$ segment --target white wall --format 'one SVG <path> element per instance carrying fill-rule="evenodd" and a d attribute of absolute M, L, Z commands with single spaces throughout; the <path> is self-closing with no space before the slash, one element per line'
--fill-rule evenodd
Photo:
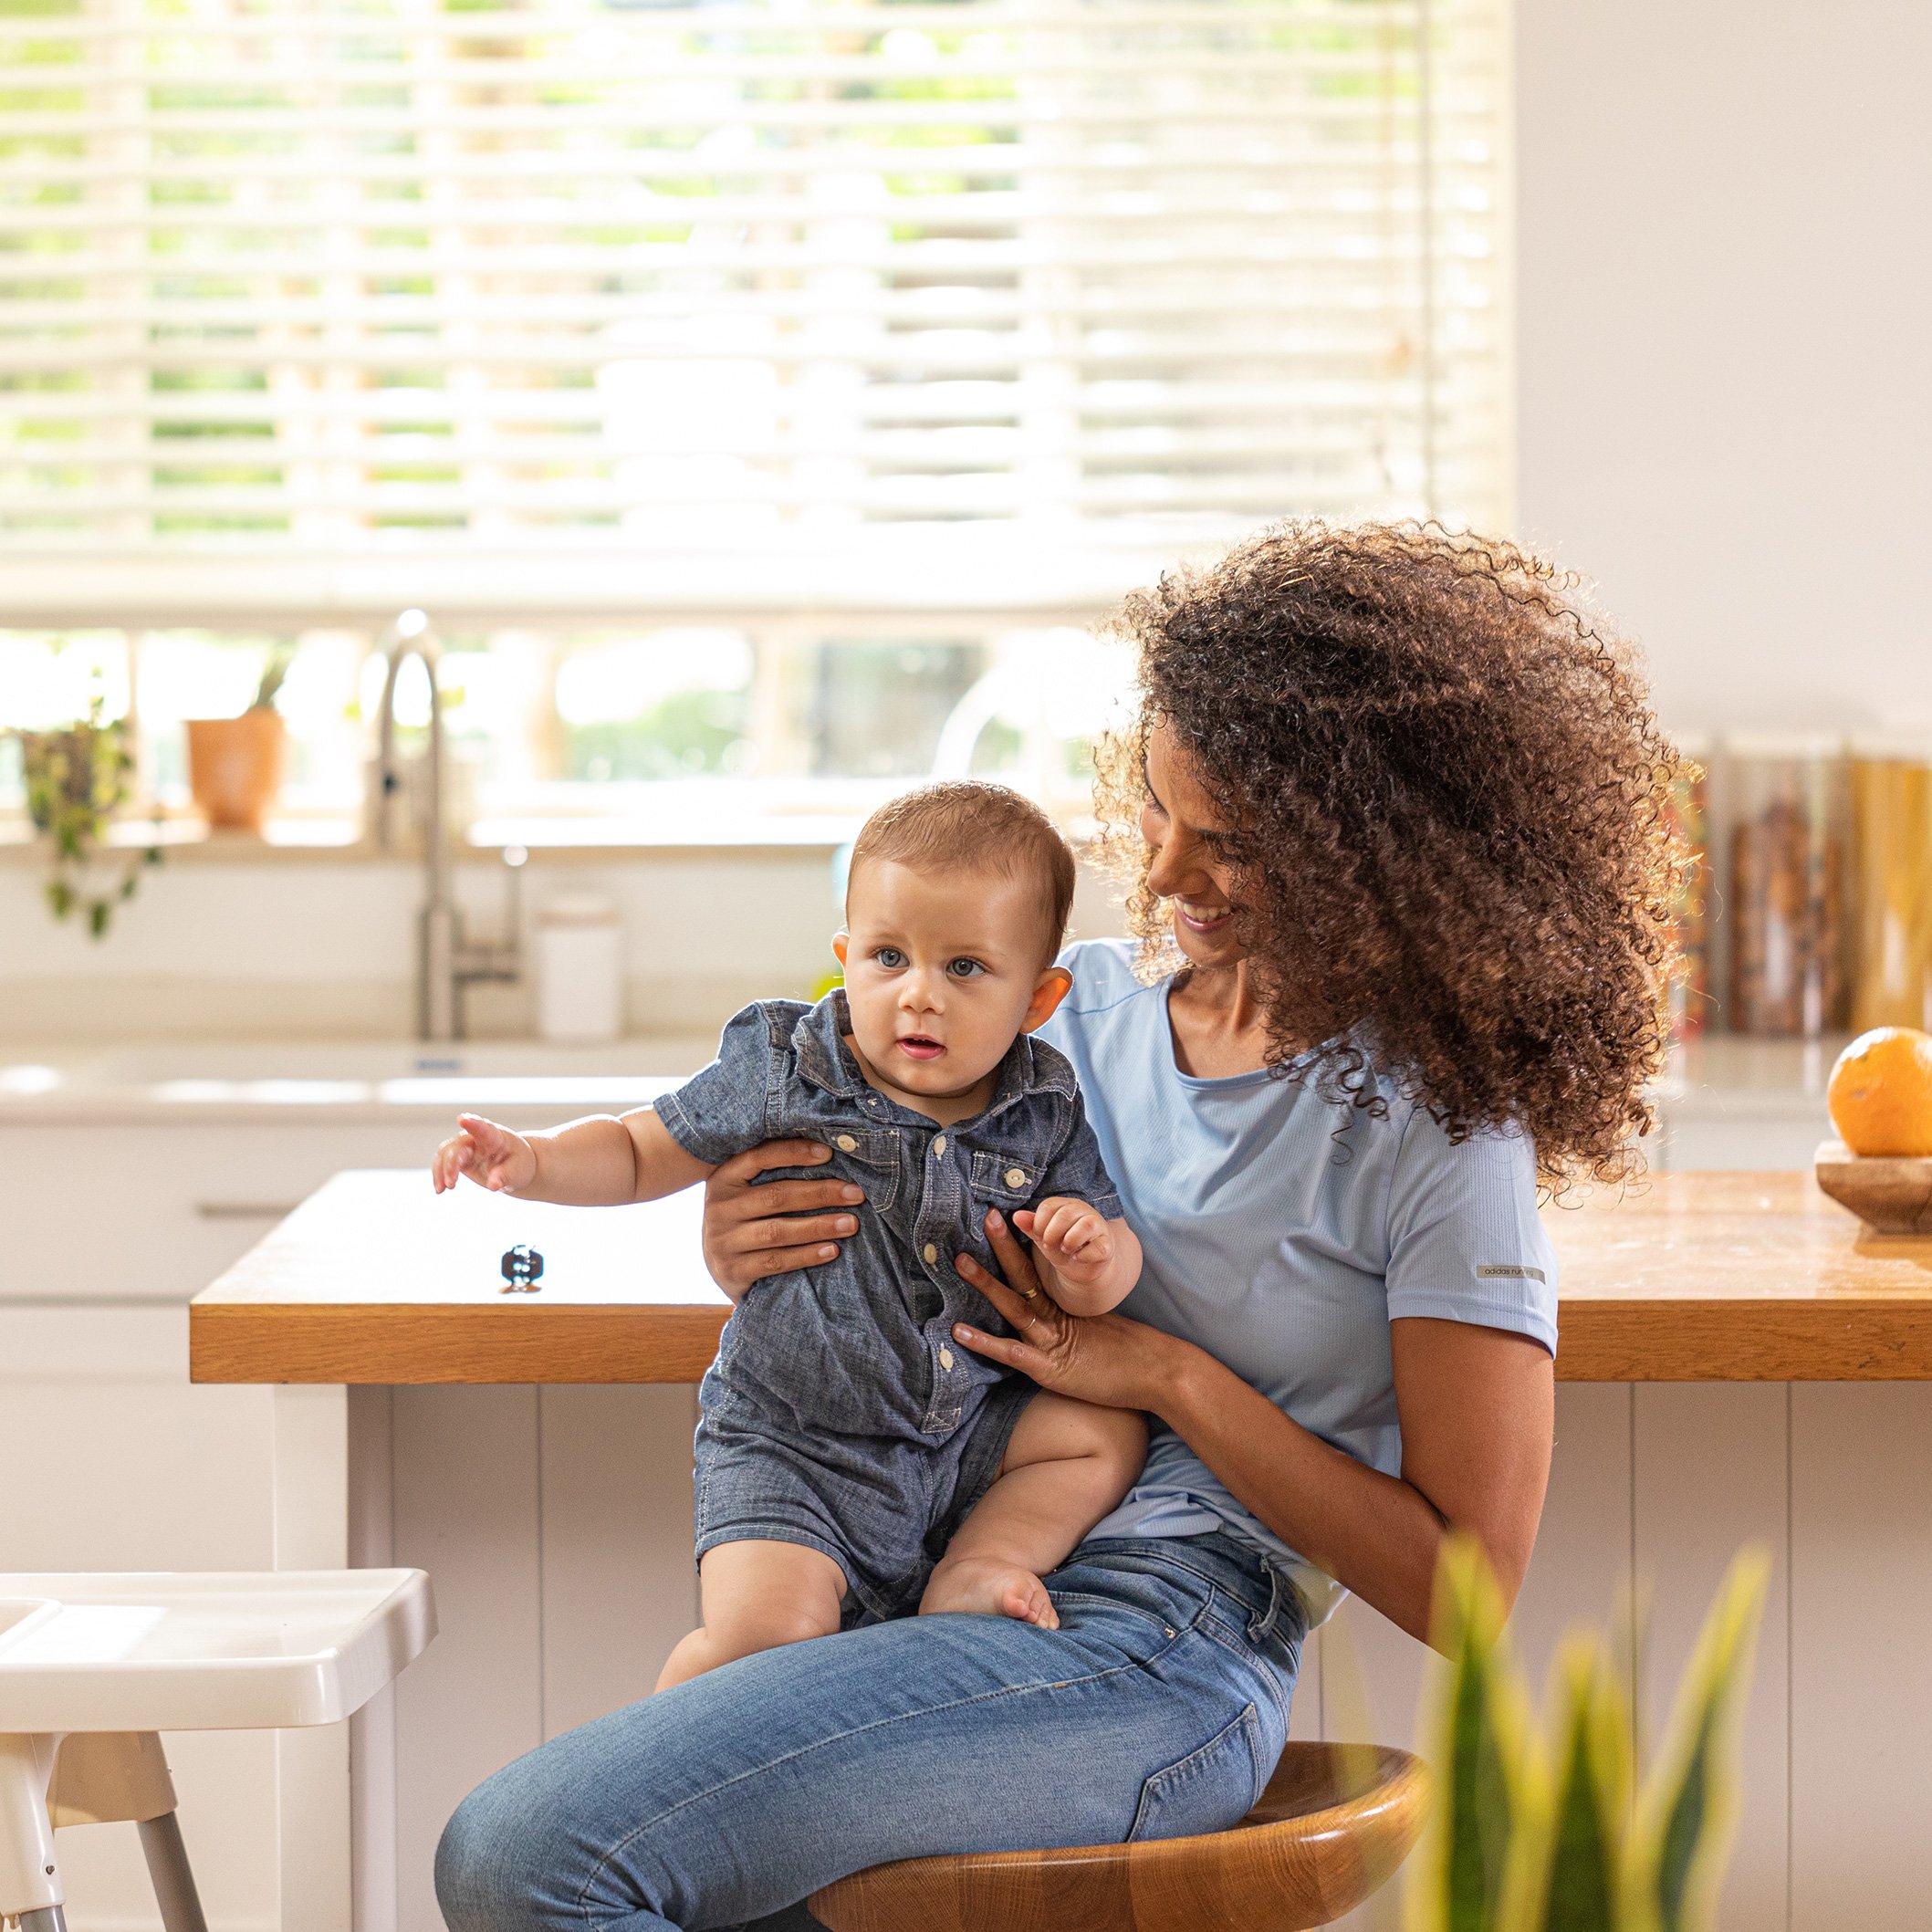
<path fill-rule="evenodd" d="M 1932 9 L 1922 0 L 1518 0 L 1519 530 L 1598 579 L 1608 605 L 1648 646 L 1663 713 L 1676 726 L 1932 723 L 1932 621 L 1921 593 L 1932 434 L 1932 249 L 1926 245 L 1932 182 L 1925 79 L 1932 68 Z"/>
<path fill-rule="evenodd" d="M 189 852 L 149 873 L 104 942 L 90 941 L 74 920 L 57 925 L 38 900 L 39 872 L 20 856 L 0 865 L 0 1037 L 14 1039 L 237 1035 L 267 1037 L 405 1036 L 413 1028 L 414 914 L 423 892 L 418 868 L 350 857 L 281 856 L 244 863 Z M 737 855 L 668 853 L 592 866 L 539 854 L 526 870 L 526 917 L 554 893 L 598 890 L 616 901 L 622 923 L 630 1029 L 641 1032 L 706 1031 L 752 997 L 804 992 L 833 965 L 827 943 L 836 914 L 824 853 Z M 506 911 L 505 875 L 494 863 L 462 866 L 456 883 L 476 937 L 495 937 Z M 476 1036 L 529 1033 L 530 989 L 479 986 L 467 997 Z"/>
<path fill-rule="evenodd" d="M 148 874 L 104 941 L 90 941 L 76 921 L 55 924 L 40 899 L 40 869 L 28 853 L 0 852 L 0 1043 L 56 1039 L 407 1037 L 413 1025 L 414 911 L 423 894 L 418 868 L 345 855 L 281 855 L 247 861 L 190 851 Z M 598 890 L 616 902 L 621 923 L 629 1032 L 704 1036 L 756 997 L 805 997 L 835 966 L 829 941 L 840 920 L 828 853 L 821 849 L 710 851 L 695 848 L 614 856 L 606 862 L 538 851 L 525 871 L 526 920 L 553 893 Z M 527 1037 L 533 1025 L 531 987 L 474 987 L 467 998 L 473 1037 Z M 477 938 L 496 936 L 506 909 L 503 870 L 488 861 L 458 868 L 457 889 Z M 1105 882 L 1084 869 L 1071 927 L 1075 937 L 1119 930 L 1119 914 Z"/>

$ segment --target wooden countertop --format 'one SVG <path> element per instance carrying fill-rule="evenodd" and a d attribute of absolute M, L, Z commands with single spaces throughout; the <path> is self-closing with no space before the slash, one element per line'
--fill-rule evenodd
<path fill-rule="evenodd" d="M 1561 1261 L 1558 1377 L 1575 1381 L 1787 1381 L 1932 1380 L 1932 1238 L 1876 1236 L 1821 1192 L 1809 1172 L 1665 1174 L 1625 1197 L 1599 1196 L 1574 1209 L 1545 1208 L 1543 1218 Z"/>
<path fill-rule="evenodd" d="M 409 1384 L 695 1383 L 713 1358 L 729 1305 L 704 1270 L 699 1248 L 701 1189 L 637 1206 L 590 1209 L 521 1202 L 465 1185 L 438 1198 L 424 1170 L 370 1170 L 339 1173 L 190 1305 L 191 1374 L 195 1381 Z M 500 1258 L 513 1245 L 527 1244 L 544 1255 L 545 1271 L 537 1293 L 506 1293 Z"/>
<path fill-rule="evenodd" d="M 589 1211 L 517 1202 L 466 1187 L 438 1200 L 419 1171 L 363 1171 L 337 1175 L 191 1305 L 191 1372 L 195 1381 L 230 1383 L 690 1383 L 704 1373 L 728 1310 L 698 1258 L 698 1192 L 646 1206 Z M 1932 1238 L 1876 1238 L 1819 1192 L 1809 1174 L 1661 1175 L 1634 1194 L 1544 1212 L 1562 1264 L 1559 1378 L 1578 1381 L 1932 1380 Z M 547 1264 L 539 1293 L 504 1294 L 498 1258 L 519 1241 L 541 1250 Z"/>

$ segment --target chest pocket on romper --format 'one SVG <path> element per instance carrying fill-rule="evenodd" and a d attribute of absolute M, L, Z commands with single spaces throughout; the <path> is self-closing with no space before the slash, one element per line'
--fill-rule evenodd
<path fill-rule="evenodd" d="M 971 1158 L 970 1183 L 974 1196 L 1005 1208 L 1025 1206 L 1032 1201 L 1041 1179 L 1040 1164 L 1025 1157 L 994 1151 L 975 1151 Z"/>
<path fill-rule="evenodd" d="M 842 1126 L 822 1133 L 823 1140 L 834 1152 L 833 1170 L 846 1174 L 864 1189 L 869 1204 L 881 1213 L 893 1206 L 899 1191 L 902 1153 L 899 1136 L 893 1131 Z M 797 1171 L 819 1178 L 823 1170 L 808 1169 Z"/>

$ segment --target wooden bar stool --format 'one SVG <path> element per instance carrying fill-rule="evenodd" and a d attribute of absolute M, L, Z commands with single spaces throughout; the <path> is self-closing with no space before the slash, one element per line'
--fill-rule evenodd
<path fill-rule="evenodd" d="M 875 1867 L 839 1881 L 812 1896 L 809 1908 L 831 1932 L 1302 1932 L 1341 1917 L 1388 1879 L 1410 1850 L 1423 1824 L 1429 1791 L 1428 1771 L 1417 1758 L 1394 1748 L 1290 1742 L 1259 1802 L 1236 1827 L 1217 1834 L 1069 1849 L 920 1858 Z"/>

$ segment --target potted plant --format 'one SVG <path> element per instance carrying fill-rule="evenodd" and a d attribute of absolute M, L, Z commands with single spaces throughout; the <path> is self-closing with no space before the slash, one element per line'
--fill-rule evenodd
<path fill-rule="evenodd" d="M 142 868 L 160 862 L 160 848 L 152 845 L 126 858 L 108 884 L 99 883 L 99 864 L 114 815 L 131 795 L 134 761 L 126 720 L 104 720 L 102 696 L 97 688 L 91 697 L 87 719 L 62 729 L 19 732 L 30 823 L 51 842 L 54 867 L 43 891 L 51 912 L 59 920 L 79 911 L 92 937 L 100 938 L 109 931 L 115 905 L 134 896 Z"/>
<path fill-rule="evenodd" d="M 1682 1681 L 1666 1740 L 1647 1777 L 1638 1777 L 1630 1688 L 1598 1635 L 1572 1636 L 1557 1658 L 1544 1732 L 1534 1727 L 1527 1688 L 1507 1649 L 1501 1597 L 1474 1542 L 1457 1541 L 1446 1554 L 1438 1592 L 1438 1645 L 1446 1659 L 1436 1697 L 1431 1754 L 1436 1775 L 1436 1810 L 1408 1874 L 1409 1932 L 1709 1932 L 1738 1810 L 1739 1731 L 1770 1564 L 1759 1551 L 1740 1554 L 1727 1575 Z"/>
<path fill-rule="evenodd" d="M 287 725 L 274 705 L 293 658 L 293 646 L 279 643 L 270 652 L 251 705 L 237 717 L 185 720 L 191 793 L 212 828 L 260 831 L 265 814 L 282 784 L 287 760 Z"/>

